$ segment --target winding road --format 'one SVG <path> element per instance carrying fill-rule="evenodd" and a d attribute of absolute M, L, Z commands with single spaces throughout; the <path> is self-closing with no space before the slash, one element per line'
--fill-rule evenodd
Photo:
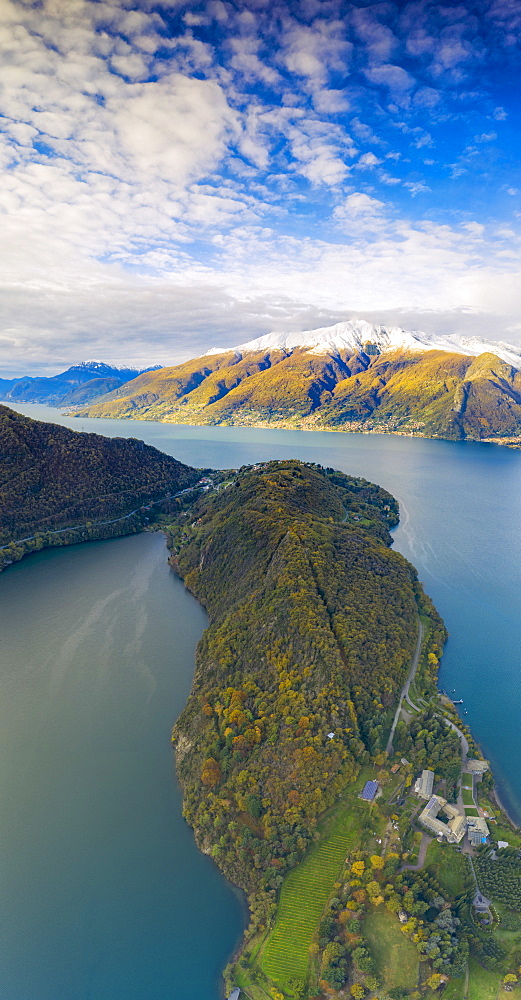
<path fill-rule="evenodd" d="M 409 687 L 415 676 L 419 661 L 425 630 L 423 624 L 418 615 L 418 634 L 416 646 L 412 659 L 408 675 L 402 690 L 390 733 L 386 748 L 386 753 L 390 756 L 393 752 L 393 740 L 396 726 L 400 716 L 403 700 L 409 701 Z"/>
<path fill-rule="evenodd" d="M 153 506 L 175 498 L 191 492 L 197 489 L 201 490 L 205 488 L 196 483 L 194 486 L 186 488 L 174 494 L 170 493 L 160 499 L 143 504 L 126 514 L 114 519 L 108 520 L 89 521 L 89 525 L 92 527 L 114 524 L 129 518 L 143 510 L 148 510 Z M 49 535 L 55 535 L 71 531 L 83 530 L 87 528 L 87 523 L 71 526 L 60 529 L 47 530 L 42 528 L 40 532 Z M 17 540 L 13 539 L 8 543 L 0 547 L 0 551 L 4 551 L 12 544 L 18 545 L 34 539 L 37 536 L 34 534 Z"/>

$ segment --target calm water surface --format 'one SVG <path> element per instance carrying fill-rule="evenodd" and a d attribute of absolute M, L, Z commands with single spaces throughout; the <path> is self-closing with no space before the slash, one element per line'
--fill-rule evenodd
<path fill-rule="evenodd" d="M 0 830 L 2 858 L 0 869 L 0 997 L 4 1000 L 146 1000 L 210 1000 L 219 996 L 219 975 L 242 930 L 241 904 L 208 858 L 199 853 L 181 814 L 181 792 L 174 778 L 170 740 L 171 725 L 186 702 L 192 678 L 195 646 L 206 624 L 206 615 L 168 568 L 164 535 L 148 534 L 41 553 L 0 575 L 1 686 L 0 729 Z"/>
<path fill-rule="evenodd" d="M 166 569 L 161 536 L 143 536 L 32 556 L 0 576 L 3 651 L 7 674 L 5 779 L 8 789 L 8 899 L 11 929 L 9 1000 L 60 997 L 177 998 L 184 978 L 196 984 L 195 1000 L 218 997 L 217 967 L 236 941 L 240 922 L 238 904 L 207 859 L 198 854 L 180 816 L 179 796 L 172 778 L 168 739 L 170 724 L 186 700 L 193 668 L 193 649 L 204 625 L 203 613 Z M 271 458 L 295 457 L 334 466 L 384 485 L 400 500 L 401 520 L 394 545 L 412 561 L 451 632 L 439 680 L 442 687 L 464 700 L 465 718 L 493 764 L 505 801 L 521 820 L 520 718 L 521 580 L 521 453 L 487 445 L 368 435 L 187 427 L 138 421 L 74 420 L 44 406 L 17 407 L 28 415 L 111 436 L 136 436 L 190 464 L 223 468 Z M 144 641 L 139 631 L 142 614 L 153 622 Z M 81 988 L 69 989 L 76 969 Z M 68 951 L 57 946 L 64 934 Z"/>

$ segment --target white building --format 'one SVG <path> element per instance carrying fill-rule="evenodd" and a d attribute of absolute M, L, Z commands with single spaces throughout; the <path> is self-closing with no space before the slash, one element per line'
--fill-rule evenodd
<path fill-rule="evenodd" d="M 451 805 L 441 796 L 433 795 L 419 816 L 419 821 L 425 828 L 439 837 L 445 838 L 450 843 L 459 843 L 465 834 L 466 824 L 465 816 L 461 814 L 456 806 Z M 447 822 L 438 818 L 440 813 L 447 817 Z"/>
<path fill-rule="evenodd" d="M 427 800 L 431 798 L 433 789 L 434 777 L 434 771 L 427 769 L 425 769 L 415 782 L 414 791 L 416 795 Z"/>
<path fill-rule="evenodd" d="M 489 765 L 488 761 L 482 760 L 472 759 L 474 760 L 467 760 L 465 767 L 465 770 L 473 774 L 480 775 L 484 773 L 489 769 Z"/>
<path fill-rule="evenodd" d="M 478 846 L 482 843 L 485 842 L 489 834 L 489 829 L 485 820 L 480 817 L 467 817 L 467 830 L 469 841 L 472 846 Z"/>

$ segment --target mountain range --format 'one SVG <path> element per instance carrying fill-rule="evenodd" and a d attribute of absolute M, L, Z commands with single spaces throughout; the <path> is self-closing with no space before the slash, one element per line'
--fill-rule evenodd
<path fill-rule="evenodd" d="M 438 338 L 418 331 L 409 332 L 397 327 L 374 326 L 364 321 L 355 320 L 301 333 L 273 333 L 231 348 L 215 349 L 200 357 L 182 364 L 144 373 L 74 413 L 82 416 L 145 419 L 191 424 L 214 424 L 392 432 L 453 439 L 502 440 L 512 444 L 521 440 L 521 350 L 511 345 L 453 336 Z"/>
<path fill-rule="evenodd" d="M 112 391 L 146 371 L 153 371 L 153 368 L 141 369 L 125 366 L 110 365 L 99 361 L 86 361 L 70 367 L 67 371 L 52 377 L 32 377 L 28 376 L 12 379 L 0 379 L 0 397 L 2 401 L 20 403 L 24 402 L 39 403 L 56 406 L 69 405 L 81 405 Z"/>

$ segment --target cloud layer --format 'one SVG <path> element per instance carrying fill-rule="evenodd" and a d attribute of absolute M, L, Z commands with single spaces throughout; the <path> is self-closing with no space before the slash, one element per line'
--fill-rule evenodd
<path fill-rule="evenodd" d="M 439 322 L 441 331 L 467 329 L 519 343 L 521 336 L 518 282 L 520 256 L 518 136 L 512 82 L 518 72 L 519 9 L 507 0 L 482 0 L 443 7 L 425 0 L 371 4 L 324 0 L 285 2 L 213 0 L 0 0 L 0 152 L 1 278 L 0 373 L 57 369 L 88 354 L 108 360 L 169 363 L 201 352 L 217 343 L 240 342 L 275 328 L 295 329 L 362 314 L 386 323 L 391 315 L 409 317 L 414 327 Z"/>

